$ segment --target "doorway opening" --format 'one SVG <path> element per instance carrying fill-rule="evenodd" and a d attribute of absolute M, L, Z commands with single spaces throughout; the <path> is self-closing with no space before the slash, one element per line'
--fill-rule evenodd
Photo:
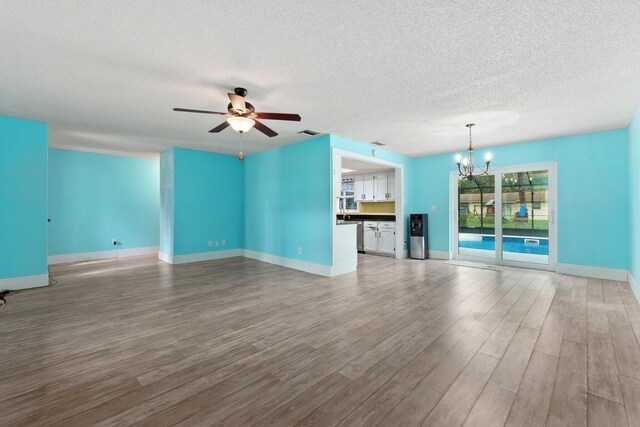
<path fill-rule="evenodd" d="M 403 185 L 403 166 L 399 164 L 369 156 L 333 148 L 332 153 L 332 227 L 333 266 L 338 265 L 347 256 L 352 253 L 357 257 L 357 252 L 371 253 L 398 258 L 406 257 L 406 248 Z M 351 244 L 351 237 L 344 237 L 340 231 L 340 221 L 358 222 L 358 229 L 352 251 Z M 347 253 L 343 249 L 348 246 Z"/>

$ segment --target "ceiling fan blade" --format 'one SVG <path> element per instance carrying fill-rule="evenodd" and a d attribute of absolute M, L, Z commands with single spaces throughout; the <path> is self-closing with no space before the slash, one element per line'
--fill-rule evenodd
<path fill-rule="evenodd" d="M 218 133 L 225 129 L 229 126 L 229 124 L 226 120 L 219 125 L 209 131 L 211 133 Z"/>
<path fill-rule="evenodd" d="M 227 115 L 227 113 L 203 110 L 185 109 L 183 108 L 174 108 L 173 111 L 182 112 L 200 113 L 207 114 Z"/>
<path fill-rule="evenodd" d="M 296 121 L 301 121 L 300 115 L 296 114 L 279 113 L 263 112 L 257 112 L 257 117 L 261 119 L 275 120 Z"/>
<path fill-rule="evenodd" d="M 243 97 L 233 93 L 228 93 L 229 98 L 231 102 L 233 108 L 237 111 L 242 112 L 246 111 L 245 99 Z"/>
<path fill-rule="evenodd" d="M 265 125 L 257 120 L 254 119 L 255 123 L 253 127 L 259 131 L 263 133 L 269 137 L 274 137 L 278 135 L 275 131 Z"/>

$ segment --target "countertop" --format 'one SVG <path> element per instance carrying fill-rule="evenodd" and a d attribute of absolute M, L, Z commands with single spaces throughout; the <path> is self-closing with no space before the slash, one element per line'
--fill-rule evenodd
<path fill-rule="evenodd" d="M 396 221 L 396 216 L 393 214 L 363 214 L 359 213 L 357 214 L 345 214 L 347 215 L 337 214 L 336 216 L 337 220 L 356 221 L 378 220 L 385 221 Z"/>
<path fill-rule="evenodd" d="M 393 216 L 396 214 L 388 213 L 347 213 L 347 215 L 362 216 Z"/>

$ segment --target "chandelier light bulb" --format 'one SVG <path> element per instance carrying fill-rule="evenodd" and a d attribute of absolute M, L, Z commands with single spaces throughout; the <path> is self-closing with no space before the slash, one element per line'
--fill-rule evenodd
<path fill-rule="evenodd" d="M 462 162 L 463 166 L 466 167 L 467 167 L 468 163 L 469 163 L 469 159 L 468 158 L 464 158 Z"/>
<path fill-rule="evenodd" d="M 455 157 L 456 162 L 458 165 L 461 164 L 462 158 L 463 157 L 459 154 L 458 153 Z"/>
<path fill-rule="evenodd" d="M 492 158 L 492 154 L 490 153 L 486 153 L 485 156 L 485 160 L 488 164 L 490 162 Z"/>

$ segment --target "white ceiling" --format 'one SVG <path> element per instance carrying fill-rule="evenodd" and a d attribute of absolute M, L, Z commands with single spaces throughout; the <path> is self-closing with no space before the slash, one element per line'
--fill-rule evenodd
<path fill-rule="evenodd" d="M 383 165 L 361 161 L 344 157 L 343 156 L 341 165 L 343 169 L 343 174 L 353 174 L 365 172 L 378 171 L 393 169 Z M 345 171 L 346 168 L 349 171 Z"/>
<path fill-rule="evenodd" d="M 3 1 L 0 16 L 0 114 L 49 122 L 51 146 L 150 155 L 174 146 L 236 154 L 240 136 L 229 129 L 216 136 L 207 132 L 221 121 L 221 117 L 172 112 L 173 107 L 224 110 L 228 102 L 225 93 L 238 85 L 250 90 L 247 99 L 262 111 L 300 113 L 302 123 L 267 121 L 281 136 L 270 139 L 253 129 L 244 136 L 246 154 L 308 138 L 295 133 L 306 128 L 367 142 L 379 139 L 388 149 L 413 156 L 464 149 L 466 142 L 464 123 L 475 121 L 474 142 L 478 147 L 627 126 L 640 97 L 640 0 L 613 1 L 584 0 L 407 1 L 237 1 L 231 2 L 195 1 Z"/>

